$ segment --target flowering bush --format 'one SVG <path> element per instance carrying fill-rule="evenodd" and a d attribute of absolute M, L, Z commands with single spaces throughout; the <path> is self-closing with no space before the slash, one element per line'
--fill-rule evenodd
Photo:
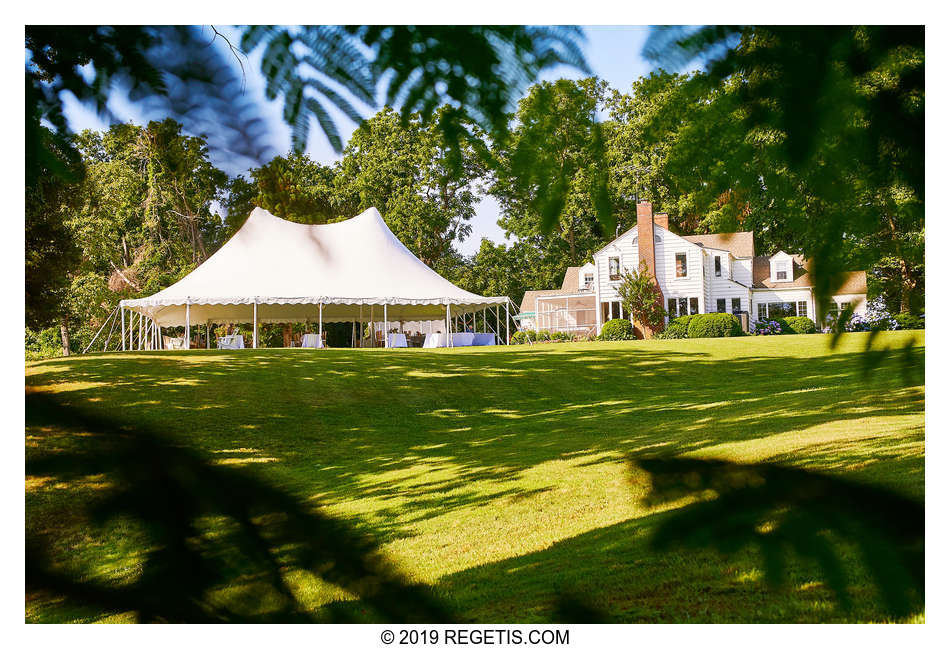
<path fill-rule="evenodd" d="M 851 318 L 845 325 L 846 331 L 853 332 L 891 330 L 895 330 L 899 328 L 898 321 L 888 311 L 882 298 L 878 297 L 869 303 L 865 314 L 854 314 Z"/>
<path fill-rule="evenodd" d="M 779 322 L 772 320 L 766 321 L 758 321 L 753 324 L 752 333 L 755 335 L 778 335 L 782 334 L 782 328 Z"/>

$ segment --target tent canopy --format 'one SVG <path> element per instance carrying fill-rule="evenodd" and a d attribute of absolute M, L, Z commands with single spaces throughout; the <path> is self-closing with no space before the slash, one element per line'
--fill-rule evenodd
<path fill-rule="evenodd" d="M 374 318 L 381 321 L 385 304 L 389 320 L 444 320 L 447 304 L 453 315 L 479 311 L 489 305 L 506 304 L 508 297 L 483 297 L 457 287 L 416 258 L 391 232 L 375 207 L 343 222 L 320 225 L 304 225 L 281 219 L 260 208 L 255 208 L 238 232 L 200 266 L 173 285 L 149 297 L 122 301 L 120 305 L 152 318 L 159 326 L 180 326 L 186 324 L 186 307 L 190 312 L 190 323 L 251 322 L 254 304 L 258 304 L 258 322 L 317 321 L 321 304 L 323 321 L 349 321 L 369 318 L 372 309 Z"/>

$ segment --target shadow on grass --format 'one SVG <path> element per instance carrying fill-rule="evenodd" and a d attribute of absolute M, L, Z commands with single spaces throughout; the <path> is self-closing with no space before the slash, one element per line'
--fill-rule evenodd
<path fill-rule="evenodd" d="M 280 490 L 239 469 L 219 467 L 192 451 L 173 445 L 151 430 L 119 428 L 111 422 L 61 405 L 46 396 L 29 397 L 28 406 L 42 410 L 49 420 L 96 435 L 96 442 L 81 453 L 66 453 L 27 463 L 28 475 L 56 475 L 60 480 L 91 475 L 107 475 L 112 482 L 82 516 L 90 526 L 102 528 L 120 519 L 140 527 L 144 537 L 142 567 L 136 578 L 124 584 L 100 582 L 79 571 L 67 569 L 50 552 L 52 544 L 40 534 L 27 535 L 26 582 L 28 592 L 46 591 L 69 600 L 73 606 L 87 609 L 87 614 L 131 612 L 137 622 L 310 622 L 319 620 L 300 600 L 288 578 L 289 571 L 302 571 L 360 600 L 360 606 L 387 621 L 451 622 L 446 609 L 421 586 L 411 584 L 380 555 L 375 541 L 310 508 Z M 345 610 L 321 621 L 350 622 Z"/>
<path fill-rule="evenodd" d="M 833 355 L 733 355 L 727 359 L 705 352 L 630 346 L 553 348 L 436 353 L 330 350 L 311 354 L 280 350 L 107 355 L 41 363 L 27 381 L 28 393 L 52 393 L 68 407 L 82 407 L 120 425 L 161 429 L 173 443 L 244 467 L 248 475 L 264 477 L 291 498 L 331 505 L 370 497 L 380 504 L 374 517 L 352 516 L 345 523 L 355 533 L 369 533 L 381 543 L 412 536 L 416 524 L 452 512 L 535 495 L 547 489 L 518 484 L 525 472 L 543 463 L 570 458 L 582 465 L 648 455 L 707 452 L 725 444 L 746 444 L 832 423 L 916 415 L 923 409 L 923 393 L 884 363 L 869 373 L 862 373 L 862 355 L 841 350 Z M 31 397 L 27 405 L 29 477 L 76 486 L 78 478 L 100 475 L 91 469 L 79 472 L 56 458 L 86 452 L 100 441 L 81 426 L 66 426 Z M 532 583 L 532 555 L 500 561 L 514 577 L 484 582 L 479 571 L 490 570 L 493 563 L 443 578 L 438 587 L 457 610 L 466 610 L 453 585 L 471 574 L 484 587 L 458 586 L 493 600 L 480 620 L 505 621 L 504 601 L 522 608 L 524 615 L 511 621 L 533 619 L 530 606 L 517 603 L 521 592 L 526 603 L 547 590 Z M 630 567 L 616 556 L 617 539 L 594 531 L 559 543 L 581 558 L 564 575 L 577 575 L 576 583 L 559 584 L 554 601 L 579 603 L 598 583 L 615 584 L 616 567 Z M 96 502 L 95 490 L 69 489 L 70 497 L 27 492 L 28 532 L 40 536 L 61 534 L 77 503 Z M 676 601 L 688 611 L 686 584 L 667 609 L 632 611 L 623 597 L 594 601 L 589 609 L 617 619 L 681 619 Z M 675 574 L 677 563 L 694 566 L 692 555 L 679 551 L 649 556 L 640 544 L 633 560 L 658 563 Z M 888 461 L 901 456 L 903 440 L 882 435 L 871 441 Z M 874 462 L 858 450 L 850 458 L 839 440 L 826 442 L 823 452 L 844 462 Z M 339 604 L 326 610 L 379 618 L 385 612 Z M 688 581 L 715 579 L 704 564 L 699 572 L 687 571 Z M 799 463 L 802 457 L 776 449 L 773 459 Z M 642 532 L 652 526 L 651 518 L 624 524 Z M 583 559 L 594 556 L 612 557 L 617 565 Z M 915 349 L 913 363 L 923 366 L 923 349 Z M 636 574 L 633 584 L 653 584 Z M 538 616 L 552 604 L 539 602 Z"/>

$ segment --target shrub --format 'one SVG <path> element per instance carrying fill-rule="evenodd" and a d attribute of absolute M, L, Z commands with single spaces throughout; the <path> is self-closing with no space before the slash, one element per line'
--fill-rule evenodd
<path fill-rule="evenodd" d="M 608 321 L 603 325 L 599 339 L 611 341 L 626 340 L 634 339 L 633 327 L 629 320 L 621 318 L 617 318 Z"/>
<path fill-rule="evenodd" d="M 574 340 L 574 336 L 569 332 L 559 331 L 552 333 L 552 340 L 558 342 L 571 342 Z"/>
<path fill-rule="evenodd" d="M 62 356 L 62 344 L 60 335 L 60 331 L 58 327 L 52 327 L 35 332 L 28 328 L 25 328 L 25 356 L 26 360 L 36 360 L 55 357 Z"/>
<path fill-rule="evenodd" d="M 659 339 L 683 339 L 688 337 L 688 328 L 689 322 L 700 314 L 694 314 L 679 317 L 671 320 L 663 331 L 654 336 Z"/>
<path fill-rule="evenodd" d="M 694 338 L 725 337 L 740 336 L 743 332 L 738 318 L 732 314 L 722 313 L 712 313 L 708 314 L 696 314 L 689 322 L 687 328 L 688 338 Z"/>
<path fill-rule="evenodd" d="M 895 315 L 894 318 L 898 325 L 898 329 L 905 330 L 924 329 L 924 322 L 923 318 L 907 312 L 902 312 Z"/>
<path fill-rule="evenodd" d="M 782 333 L 809 334 L 815 333 L 817 330 L 815 323 L 809 318 L 801 316 L 792 316 L 777 320 L 782 327 Z"/>
<path fill-rule="evenodd" d="M 513 344 L 525 344 L 528 340 L 527 334 L 523 331 L 519 330 L 512 334 L 510 342 Z"/>
<path fill-rule="evenodd" d="M 535 340 L 540 341 L 548 341 L 552 340 L 551 333 L 549 330 L 543 329 L 536 332 L 536 336 Z"/>
<path fill-rule="evenodd" d="M 751 328 L 751 333 L 754 335 L 779 335 L 783 333 L 782 325 L 776 320 L 766 320 L 754 322 Z"/>

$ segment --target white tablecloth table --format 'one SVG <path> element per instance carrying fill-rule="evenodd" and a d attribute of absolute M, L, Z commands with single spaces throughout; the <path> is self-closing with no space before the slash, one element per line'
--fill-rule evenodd
<path fill-rule="evenodd" d="M 303 348 L 323 348 L 322 339 L 319 334 L 311 333 L 306 333 L 302 335 L 301 346 Z"/>
<path fill-rule="evenodd" d="M 475 333 L 474 336 L 473 346 L 492 346 L 496 344 L 495 339 L 495 333 Z"/>
<path fill-rule="evenodd" d="M 408 347 L 406 335 L 402 333 L 390 333 L 388 340 L 388 347 L 393 348 Z"/>
<path fill-rule="evenodd" d="M 218 349 L 244 349 L 244 340 L 242 335 L 238 334 L 233 335 L 227 335 L 219 337 L 217 341 L 217 345 Z"/>
<path fill-rule="evenodd" d="M 475 334 L 468 332 L 452 333 L 452 346 L 456 347 L 473 346 L 474 342 Z"/>
<path fill-rule="evenodd" d="M 492 345 L 494 340 L 493 334 L 476 334 L 469 332 L 452 333 L 452 347 L 461 347 L 479 345 Z M 431 348 L 446 347 L 447 338 L 444 333 L 427 334 L 422 348 Z M 488 337 L 479 339 L 484 342 L 476 342 L 476 336 Z"/>

